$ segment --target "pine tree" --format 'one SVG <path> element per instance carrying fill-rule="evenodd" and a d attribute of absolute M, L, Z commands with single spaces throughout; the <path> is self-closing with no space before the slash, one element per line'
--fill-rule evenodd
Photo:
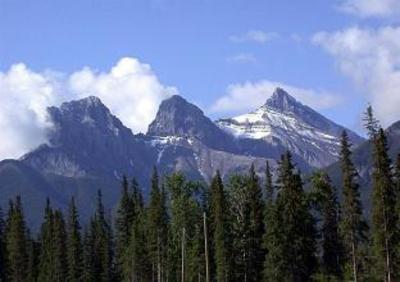
<path fill-rule="evenodd" d="M 252 165 L 249 172 L 247 187 L 249 210 L 249 226 L 248 262 L 247 267 L 248 281 L 259 281 L 262 275 L 263 263 L 265 255 L 265 251 L 263 249 L 264 221 L 264 205 L 262 197 L 262 191 L 258 180 L 258 176 L 256 175 L 254 165 Z"/>
<path fill-rule="evenodd" d="M 83 268 L 83 256 L 82 243 L 80 231 L 81 228 L 79 222 L 78 212 L 75 203 L 74 197 L 72 197 L 69 207 L 69 211 L 67 225 L 67 262 L 68 268 L 66 280 L 72 282 L 81 281 L 82 274 Z"/>
<path fill-rule="evenodd" d="M 316 267 L 315 248 L 316 243 L 315 241 L 316 235 L 314 218 L 312 217 L 308 200 L 303 190 L 301 178 L 299 174 L 295 173 L 290 154 L 289 152 L 282 156 L 278 176 L 279 191 L 272 219 L 267 230 L 266 237 L 266 243 L 267 251 L 264 273 L 264 279 L 267 281 L 309 281 L 311 276 L 314 272 Z"/>
<path fill-rule="evenodd" d="M 95 223 L 94 218 L 91 218 L 88 227 L 84 229 L 83 236 L 83 252 L 82 256 L 83 258 L 83 267 L 82 272 L 81 281 L 88 282 L 97 282 L 97 276 L 95 264 L 94 250 L 95 250 L 93 234 L 95 234 Z"/>
<path fill-rule="evenodd" d="M 190 274 L 182 270 L 187 270 L 189 265 L 193 265 L 194 251 L 191 249 L 195 247 L 187 242 L 191 243 L 196 234 L 196 228 L 193 228 L 200 219 L 201 222 L 201 204 L 193 196 L 195 192 L 199 190 L 199 186 L 198 183 L 187 181 L 185 177 L 180 173 L 174 173 L 166 178 L 166 185 L 171 197 L 171 206 L 170 213 L 171 213 L 168 244 L 169 245 L 168 258 L 168 270 L 167 277 L 169 281 L 178 281 L 182 280 L 186 281 L 190 278 Z"/>
<path fill-rule="evenodd" d="M 362 206 L 360 199 L 359 189 L 359 185 L 357 181 L 358 174 L 351 160 L 351 145 L 346 131 L 343 131 L 341 141 L 341 147 L 340 158 L 342 174 L 343 188 L 343 193 L 342 216 L 340 224 L 340 228 L 345 246 L 345 251 L 346 267 L 351 274 L 351 279 L 356 282 L 360 280 L 360 267 L 362 263 L 360 255 L 361 250 L 367 239 L 367 235 L 368 227 L 366 222 L 363 217 Z"/>
<path fill-rule="evenodd" d="M 268 161 L 266 162 L 265 179 L 265 192 L 267 205 L 269 203 L 273 203 L 274 190 L 274 186 L 273 186 L 271 169 Z"/>
<path fill-rule="evenodd" d="M 39 236 L 40 244 L 39 266 L 38 281 L 56 281 L 54 269 L 55 263 L 55 247 L 54 234 L 55 236 L 54 227 L 54 212 L 50 204 L 50 200 L 47 198 L 44 214 L 44 221 L 42 224 Z"/>
<path fill-rule="evenodd" d="M 374 273 L 378 279 L 390 282 L 396 280 L 394 272 L 397 251 L 396 246 L 399 236 L 399 230 L 397 229 L 398 217 L 396 210 L 396 193 L 392 177 L 391 162 L 388 152 L 386 136 L 382 128 L 380 129 L 373 139 L 374 147 L 373 157 L 374 161 L 372 202 L 373 200 L 372 215 L 372 236 L 374 261 L 373 266 Z"/>
<path fill-rule="evenodd" d="M 95 271 L 95 275 L 96 281 L 111 281 L 114 277 L 113 255 L 112 244 L 112 237 L 111 230 L 110 226 L 105 217 L 105 213 L 103 204 L 102 199 L 102 194 L 99 189 L 97 199 L 97 206 L 96 211 L 90 230 L 90 238 L 91 242 L 90 245 L 93 246 L 92 252 L 93 260 L 93 266 Z"/>
<path fill-rule="evenodd" d="M 27 268 L 28 264 L 27 255 L 27 246 L 26 229 L 22 206 L 21 199 L 18 195 L 13 203 L 13 201 L 10 201 L 10 205 L 7 222 L 5 238 L 6 243 L 7 265 L 7 281 L 15 282 L 19 282 L 26 281 L 27 277 Z"/>
<path fill-rule="evenodd" d="M 228 205 L 227 206 L 225 191 L 219 171 L 216 174 L 212 180 L 210 190 L 210 214 L 212 234 L 216 268 L 216 281 L 231 281 L 229 266 L 229 260 L 230 256 L 229 251 L 230 248 L 229 243 L 229 230 L 226 213 Z"/>
<path fill-rule="evenodd" d="M 162 281 L 162 276 L 164 263 L 166 260 L 164 249 L 167 243 L 167 226 L 168 224 L 166 216 L 166 209 L 164 196 L 162 192 L 159 187 L 159 179 L 157 170 L 154 166 L 151 182 L 150 200 L 148 210 L 148 220 L 149 242 L 149 253 L 153 271 L 153 277 L 158 278 L 153 280 Z"/>
<path fill-rule="evenodd" d="M 248 276 L 247 268 L 248 260 L 248 244 L 250 235 L 249 232 L 249 206 L 246 186 L 247 186 L 248 181 L 246 176 L 235 174 L 230 177 L 228 184 L 229 202 L 229 207 L 232 247 L 231 253 L 233 258 L 232 274 L 235 281 L 248 281 Z"/>
<path fill-rule="evenodd" d="M 131 185 L 132 189 L 132 200 L 134 215 L 130 233 L 130 237 L 126 253 L 125 254 L 123 262 L 123 270 L 122 277 L 123 281 L 127 281 L 138 282 L 147 280 L 150 276 L 147 275 L 148 265 L 147 244 L 146 216 L 143 204 L 143 199 L 141 190 L 136 180 L 134 178 Z"/>
<path fill-rule="evenodd" d="M 27 281 L 32 282 L 37 281 L 38 269 L 38 251 L 39 247 L 37 243 L 31 236 L 31 235 L 28 229 L 27 234 L 27 256 L 28 254 L 27 261 Z"/>
<path fill-rule="evenodd" d="M 367 129 L 367 132 L 370 138 L 373 139 L 377 136 L 378 133 L 380 128 L 379 121 L 374 117 L 374 113 L 373 109 L 371 105 L 370 104 L 367 108 L 363 118 L 365 128 Z"/>
<path fill-rule="evenodd" d="M 316 196 L 316 208 L 322 221 L 320 229 L 321 239 L 321 253 L 322 251 L 321 267 L 322 275 L 327 279 L 335 279 L 339 281 L 343 279 L 342 272 L 342 257 L 343 255 L 342 244 L 339 231 L 339 218 L 340 210 L 335 187 L 331 183 L 329 176 L 323 172 L 316 172 L 311 179 L 312 181 L 313 191 Z"/>
<path fill-rule="evenodd" d="M 134 215 L 133 205 L 131 197 L 129 193 L 129 184 L 127 179 L 124 175 L 122 182 L 122 187 L 121 198 L 119 203 L 115 221 L 116 239 L 116 256 L 117 268 L 118 272 L 122 272 L 121 265 L 123 264 L 126 248 L 128 246 L 130 235 L 132 222 Z"/>
<path fill-rule="evenodd" d="M 66 236 L 65 222 L 61 211 L 57 209 L 54 213 L 54 224 L 53 245 L 54 259 L 53 264 L 55 281 L 65 281 L 66 276 L 67 272 L 66 245 L 66 240 L 67 234 Z"/>
<path fill-rule="evenodd" d="M 265 232 L 263 236 L 263 246 L 265 250 L 264 268 L 263 273 L 264 280 L 269 280 L 265 277 L 269 274 L 267 270 L 269 268 L 268 263 L 269 263 L 268 258 L 268 244 L 270 244 L 269 239 L 273 238 L 273 234 L 275 227 L 275 221 L 274 223 L 275 215 L 274 190 L 274 185 L 273 185 L 271 169 L 268 161 L 266 162 L 265 179 L 265 189 L 266 201 L 264 215 L 264 220 Z"/>

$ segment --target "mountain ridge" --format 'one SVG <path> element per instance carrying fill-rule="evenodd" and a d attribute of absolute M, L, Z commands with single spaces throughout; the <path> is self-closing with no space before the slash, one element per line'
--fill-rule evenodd
<path fill-rule="evenodd" d="M 105 203 L 111 213 L 120 193 L 120 182 L 123 174 L 130 178 L 135 176 L 147 195 L 149 185 L 148 178 L 155 164 L 162 175 L 177 171 L 181 171 L 194 180 L 209 182 L 216 170 L 220 170 L 221 174 L 225 178 L 234 173 L 244 173 L 254 162 L 258 174 L 262 177 L 266 161 L 270 162 L 273 170 L 276 166 L 281 154 L 291 148 L 274 135 L 270 139 L 238 138 L 207 117 L 201 109 L 179 96 L 173 96 L 162 102 L 157 113 L 146 134 L 134 134 L 96 97 L 91 96 L 80 100 L 63 103 L 60 107 L 49 107 L 49 115 L 54 125 L 49 132 L 48 142 L 27 153 L 15 162 L 16 171 L 28 171 L 20 168 L 27 166 L 32 172 L 28 176 L 36 177 L 40 183 L 46 183 L 44 192 L 36 192 L 29 187 L 28 180 L 19 184 L 17 190 L 3 182 L 10 174 L 2 173 L 1 166 L 7 167 L 4 162 L 0 162 L 0 191 L 7 190 L 5 194 L 9 197 L 17 195 L 16 190 L 22 195 L 24 190 L 40 195 L 45 194 L 54 201 L 56 206 L 63 207 L 70 197 L 74 196 L 85 220 L 89 217 L 94 208 L 94 201 L 98 188 L 106 195 Z M 283 113 L 303 106 L 287 93 L 275 94 L 276 103 L 275 107 L 280 107 Z M 294 151 L 293 157 L 299 168 L 304 172 L 312 171 L 316 167 L 305 158 L 302 151 Z M 4 206 L 9 199 L 1 199 L 0 205 Z M 32 200 L 35 206 L 39 205 L 36 200 Z M 284 131 L 283 126 L 279 131 Z"/>

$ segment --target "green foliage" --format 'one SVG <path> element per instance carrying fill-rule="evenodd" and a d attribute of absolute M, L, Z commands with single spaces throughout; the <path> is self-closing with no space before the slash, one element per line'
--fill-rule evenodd
<path fill-rule="evenodd" d="M 266 163 L 264 182 L 261 186 L 254 165 L 250 169 L 248 174 L 232 174 L 225 185 L 218 171 L 212 180 L 210 187 L 188 180 L 182 173 L 174 173 L 161 179 L 155 168 L 151 178 L 150 192 L 145 203 L 141 189 L 135 179 L 130 183 L 123 177 L 121 196 L 114 223 L 116 237 L 114 241 L 111 219 L 106 216 L 100 190 L 98 195 L 96 211 L 82 233 L 77 209 L 72 197 L 65 223 L 61 210 L 53 209 L 48 200 L 45 209 L 43 222 L 37 239 L 31 236 L 25 225 L 20 197 L 11 202 L 5 223 L 0 211 L 0 281 L 85 281 L 89 282 L 106 281 L 206 281 L 206 262 L 208 257 L 211 281 L 388 281 L 390 276 L 391 281 L 397 281 L 399 273 L 400 186 L 400 155 L 393 170 L 387 153 L 388 149 L 385 133 L 380 129 L 373 134 L 374 158 L 373 183 L 372 244 L 368 245 L 368 227 L 364 218 L 361 204 L 357 172 L 352 162 L 349 138 L 344 131 L 341 142 L 342 147 L 340 159 L 342 167 L 343 184 L 342 207 L 339 206 L 336 191 L 325 172 L 317 172 L 311 178 L 311 192 L 305 192 L 300 174 L 293 164 L 290 153 L 283 155 L 277 170 L 277 182 L 273 181 L 270 164 Z M 375 128 L 371 113 L 368 121 L 371 128 Z M 207 258 L 205 248 L 207 243 L 208 249 Z"/>
<path fill-rule="evenodd" d="M 169 244 L 168 261 L 168 279 L 172 281 L 179 281 L 182 277 L 182 263 L 187 271 L 189 265 L 196 264 L 193 261 L 196 257 L 195 245 L 187 243 L 193 241 L 198 232 L 193 226 L 201 220 L 201 205 L 194 196 L 199 191 L 199 187 L 198 183 L 187 181 L 185 177 L 178 172 L 166 177 L 166 187 L 170 194 L 170 211 L 171 215 L 170 224 L 168 246 Z M 185 279 L 189 280 L 192 273 L 185 272 Z M 184 248 L 183 256 L 182 255 L 182 248 Z"/>
<path fill-rule="evenodd" d="M 117 270 L 120 274 L 122 271 L 122 266 L 125 255 L 130 238 L 130 233 L 132 228 L 132 224 L 134 217 L 134 208 L 133 203 L 131 197 L 129 193 L 129 184 L 127 178 L 123 175 L 121 197 L 119 202 L 115 221 L 116 241 L 116 256 Z"/>
<path fill-rule="evenodd" d="M 152 269 L 152 277 L 157 277 L 160 281 L 166 262 L 166 252 L 168 228 L 168 218 L 165 200 L 165 192 L 160 190 L 158 173 L 156 168 L 154 168 L 151 183 L 150 199 L 147 214 L 147 223 L 148 253 Z"/>
<path fill-rule="evenodd" d="M 373 203 L 372 216 L 372 234 L 373 272 L 379 280 L 395 281 L 395 269 L 397 257 L 397 252 L 396 248 L 399 238 L 399 231 L 397 227 L 398 221 L 398 215 L 396 212 L 396 191 L 392 174 L 391 161 L 388 155 L 387 141 L 383 129 L 380 129 L 374 139 L 374 147 L 373 154 L 374 162 L 372 199 Z"/>
<path fill-rule="evenodd" d="M 74 198 L 72 198 L 69 207 L 69 211 L 67 223 L 67 264 L 68 266 L 66 280 L 71 282 L 76 281 L 80 281 L 82 277 L 83 265 L 83 256 L 82 241 L 80 231 L 81 227 L 80 226 L 78 212 L 76 207 Z"/>
<path fill-rule="evenodd" d="M 226 212 L 228 206 L 227 203 L 223 183 L 219 171 L 218 171 L 212 180 L 210 188 L 210 217 L 213 242 L 214 258 L 216 269 L 216 281 L 229 281 L 231 277 L 229 260 L 230 256 L 230 244 L 229 240 L 230 238 L 228 222 L 229 219 Z"/>
<path fill-rule="evenodd" d="M 49 200 L 47 200 L 44 223 L 42 225 L 39 237 L 40 239 L 41 251 L 39 255 L 39 264 L 38 281 L 64 281 L 67 273 L 66 246 L 66 236 L 65 223 L 61 211 L 58 210 L 54 211 L 51 206 Z"/>
<path fill-rule="evenodd" d="M 27 247 L 27 239 L 26 237 L 27 233 L 22 207 L 21 198 L 17 197 L 14 202 L 10 200 L 10 205 L 8 215 L 5 231 L 5 240 L 7 259 L 6 257 L 7 263 L 6 262 L 7 268 L 7 281 L 16 282 L 26 281 L 28 275 L 27 270 L 28 263 L 27 256 L 28 258 Z"/>
<path fill-rule="evenodd" d="M 319 230 L 321 240 L 320 245 L 320 253 L 322 253 L 320 265 L 321 270 L 320 277 L 324 277 L 330 281 L 335 281 L 335 279 L 338 281 L 343 278 L 342 264 L 343 258 L 343 251 L 339 228 L 339 221 L 340 209 L 336 193 L 336 189 L 332 185 L 329 176 L 325 173 L 320 171 L 315 173 L 311 179 L 314 202 L 318 216 L 322 222 L 321 222 Z"/>
<path fill-rule="evenodd" d="M 351 159 L 351 145 L 347 134 L 344 130 L 342 134 L 340 159 L 342 172 L 343 190 L 343 194 L 342 215 L 340 224 L 341 234 L 344 243 L 345 251 L 345 269 L 347 269 L 347 273 L 351 273 L 350 278 L 355 281 L 359 281 L 362 263 L 362 249 L 367 241 L 367 237 L 368 227 L 363 215 L 362 205 L 360 200 L 359 185 L 357 181 L 358 174 Z"/>
<path fill-rule="evenodd" d="M 316 260 L 315 256 L 316 246 L 315 238 L 316 234 L 314 223 L 314 219 L 311 214 L 308 200 L 303 190 L 301 178 L 299 174 L 295 172 L 290 153 L 286 153 L 281 160 L 278 175 L 278 195 L 266 235 L 265 241 L 267 250 L 266 260 L 264 272 L 264 280 L 269 281 L 309 281 L 316 268 Z"/>

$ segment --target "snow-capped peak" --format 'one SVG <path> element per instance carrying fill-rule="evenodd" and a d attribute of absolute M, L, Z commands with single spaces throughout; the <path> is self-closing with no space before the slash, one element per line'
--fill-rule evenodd
<path fill-rule="evenodd" d="M 339 137 L 344 128 L 331 121 L 307 106 L 298 101 L 281 88 L 277 88 L 272 95 L 263 106 L 252 112 L 227 119 L 221 119 L 216 122 L 219 127 L 229 133 L 238 138 L 261 139 L 272 144 L 278 142 L 289 150 L 304 157 L 305 160 L 312 165 L 318 167 L 326 165 L 332 162 L 337 158 L 339 150 Z M 350 131 L 348 131 L 356 145 L 363 139 Z"/>

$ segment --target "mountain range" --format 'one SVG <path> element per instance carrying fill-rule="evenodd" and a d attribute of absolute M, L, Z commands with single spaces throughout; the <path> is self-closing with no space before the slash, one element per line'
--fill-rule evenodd
<path fill-rule="evenodd" d="M 105 204 L 110 214 L 120 195 L 120 182 L 123 175 L 136 177 L 146 195 L 149 186 L 148 179 L 154 166 L 163 174 L 180 170 L 192 179 L 208 182 L 216 170 L 220 170 L 222 176 L 226 178 L 233 173 L 247 171 L 251 164 L 255 164 L 258 173 L 262 176 L 267 159 L 274 169 L 282 153 L 290 150 L 299 169 L 306 173 L 326 167 L 337 175 L 335 165 L 339 152 L 339 137 L 343 129 L 347 131 L 356 149 L 356 156 L 360 169 L 368 169 L 369 159 L 362 156 L 369 145 L 362 137 L 330 120 L 298 101 L 282 89 L 277 88 L 269 99 L 257 109 L 247 114 L 213 121 L 205 115 L 203 111 L 180 96 L 175 95 L 162 102 L 154 120 L 149 126 L 146 134 L 133 134 L 96 96 L 64 103 L 59 107 L 48 107 L 49 118 L 53 125 L 48 134 L 48 142 L 27 153 L 18 160 L 4 160 L 0 162 L 0 206 L 6 208 L 8 199 L 21 194 L 29 223 L 36 229 L 41 218 L 46 196 L 50 198 L 54 206 L 65 209 L 71 197 L 75 197 L 83 219 L 88 219 L 94 209 L 96 190 L 101 189 L 104 195 Z M 391 140 L 397 140 L 400 136 L 400 122 L 390 127 Z"/>

